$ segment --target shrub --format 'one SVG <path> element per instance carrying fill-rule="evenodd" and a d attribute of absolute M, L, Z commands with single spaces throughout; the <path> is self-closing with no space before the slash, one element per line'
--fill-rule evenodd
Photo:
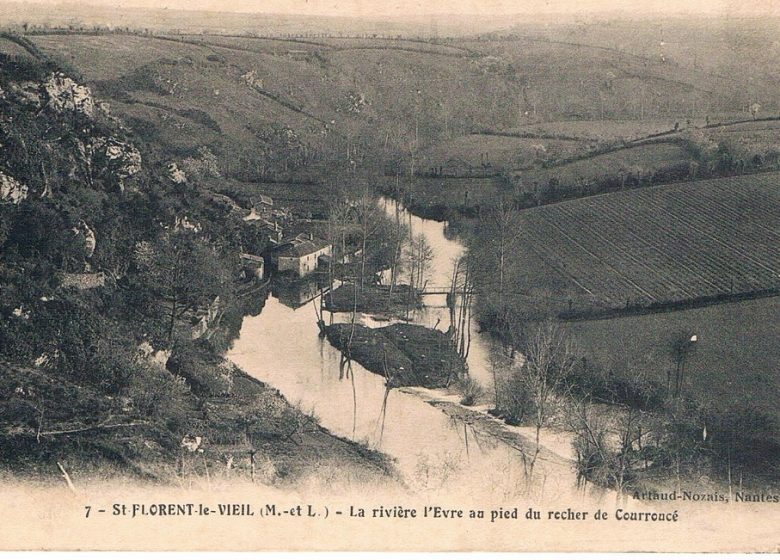
<path fill-rule="evenodd" d="M 170 371 L 184 378 L 191 387 L 194 394 L 200 397 L 207 397 L 220 396 L 229 394 L 232 388 L 232 371 L 228 370 L 219 362 L 217 357 L 201 344 L 183 340 L 177 343 L 167 366 Z"/>
<path fill-rule="evenodd" d="M 158 367 L 150 366 L 138 369 L 124 393 L 131 407 L 141 416 L 156 421 L 162 422 L 168 429 L 177 434 L 182 434 L 188 431 L 191 420 L 191 396 L 186 383 L 183 378 Z"/>
<path fill-rule="evenodd" d="M 579 396 L 585 396 L 595 401 L 612 404 L 624 405 L 646 411 L 662 409 L 667 398 L 667 390 L 658 383 L 640 376 L 630 376 L 616 373 L 610 370 L 606 372 L 581 358 L 570 372 L 566 381 L 569 388 L 572 393 Z"/>
<path fill-rule="evenodd" d="M 498 406 L 494 412 L 504 418 L 507 423 L 511 425 L 519 425 L 535 413 L 535 407 L 533 398 L 523 385 L 518 371 L 511 371 L 506 379 L 497 379 Z"/>
<path fill-rule="evenodd" d="M 483 388 L 472 378 L 468 376 L 460 383 L 460 388 L 462 393 L 462 397 L 459 403 L 465 406 L 473 406 L 476 402 L 483 394 Z"/>
<path fill-rule="evenodd" d="M 780 444 L 777 440 L 777 426 L 772 417 L 751 405 L 746 405 L 722 410 L 713 410 L 703 416 L 704 423 L 707 427 L 709 450 L 720 469 L 724 474 L 728 468 L 753 473 L 777 473 L 780 462 Z"/>

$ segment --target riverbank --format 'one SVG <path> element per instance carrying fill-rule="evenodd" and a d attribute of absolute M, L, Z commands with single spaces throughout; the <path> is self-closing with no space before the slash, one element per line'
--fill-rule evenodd
<path fill-rule="evenodd" d="M 412 324 L 395 324 L 380 328 L 371 328 L 356 324 L 339 323 L 326 327 L 325 332 L 328 340 L 334 347 L 346 353 L 369 371 L 386 377 L 392 387 L 417 386 L 432 388 L 443 387 L 462 376 L 466 370 L 465 364 L 453 347 L 448 335 L 440 331 Z"/>
<path fill-rule="evenodd" d="M 277 485 L 288 484 L 307 477 L 321 475 L 326 478 L 340 472 L 348 472 L 351 479 L 365 481 L 396 477 L 392 461 L 388 456 L 347 439 L 336 436 L 319 424 L 317 418 L 291 405 L 279 391 L 252 377 L 234 365 L 233 386 L 230 396 L 208 399 L 203 406 L 206 423 L 203 448 L 205 461 L 215 469 L 227 469 L 244 478 L 261 477 L 265 483 Z"/>
<path fill-rule="evenodd" d="M 533 455 L 536 445 L 533 434 L 530 433 L 531 428 L 510 425 L 490 414 L 484 405 L 471 407 L 460 404 L 461 395 L 457 393 L 444 393 L 438 390 L 428 390 L 414 387 L 400 389 L 416 396 L 443 413 L 453 420 L 468 426 L 480 433 L 501 442 L 525 455 Z M 573 450 L 567 432 L 557 433 L 547 429 L 541 434 L 539 460 L 574 469 Z"/>
<path fill-rule="evenodd" d="M 317 419 L 292 405 L 278 391 L 255 379 L 227 360 L 217 366 L 228 390 L 224 394 L 191 400 L 185 410 L 179 408 L 180 403 L 160 403 L 170 409 L 166 419 L 118 417 L 112 422 L 103 422 L 91 427 L 52 431 L 44 428 L 36 435 L 19 430 L 6 434 L 15 448 L 13 462 L 6 461 L 0 476 L 43 481 L 67 476 L 68 483 L 76 486 L 101 480 L 122 480 L 165 486 L 187 484 L 202 480 L 231 479 L 282 487 L 308 479 L 335 480 L 342 478 L 361 483 L 388 482 L 399 479 L 391 458 L 360 444 L 335 435 L 318 423 Z M 170 423 L 184 414 L 190 430 L 183 438 L 176 435 L 180 431 Z M 80 393 L 78 401 L 87 397 Z"/>
<path fill-rule="evenodd" d="M 335 480 L 341 478 L 363 482 L 389 481 L 398 478 L 393 459 L 362 444 L 334 434 L 320 424 L 318 418 L 290 402 L 277 389 L 250 375 L 230 360 L 221 357 L 240 334 L 240 328 L 225 322 L 217 327 L 211 341 L 211 370 L 230 379 L 224 385 L 226 392 L 203 397 L 197 408 L 202 414 L 201 431 L 192 435 L 201 437 L 200 459 L 190 460 L 189 465 L 198 476 L 221 471 L 226 476 L 255 480 L 275 486 L 285 486 L 306 479 Z M 264 308 L 269 294 L 267 290 L 256 296 L 243 299 L 238 310 L 240 323 L 256 314 L 257 307 Z M 181 459 L 178 468 L 186 467 Z M 215 338 L 223 338 L 222 345 Z"/>

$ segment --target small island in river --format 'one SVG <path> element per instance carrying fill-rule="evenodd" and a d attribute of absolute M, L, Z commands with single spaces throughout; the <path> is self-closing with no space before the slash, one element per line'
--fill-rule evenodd
<path fill-rule="evenodd" d="M 466 371 L 465 361 L 459 356 L 448 334 L 437 330 L 411 324 L 395 324 L 379 328 L 370 328 L 358 324 L 338 323 L 325 328 L 325 334 L 330 343 L 371 372 L 385 376 L 393 387 L 420 386 L 428 388 L 439 388 L 448 386 L 451 382 L 461 377 Z"/>

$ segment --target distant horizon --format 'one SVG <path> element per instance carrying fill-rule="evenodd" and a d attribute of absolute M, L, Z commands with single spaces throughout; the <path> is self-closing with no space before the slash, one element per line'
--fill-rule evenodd
<path fill-rule="evenodd" d="M 425 17 L 479 17 L 484 19 L 521 16 L 536 19 L 559 17 L 566 19 L 607 17 L 632 20 L 652 18 L 700 17 L 704 18 L 723 17 L 731 18 L 780 17 L 780 6 L 771 0 L 765 0 L 743 3 L 726 0 L 646 0 L 641 7 L 633 6 L 631 0 L 482 0 L 394 0 L 390 2 L 377 2 L 373 0 L 254 0 L 246 1 L 230 0 L 0 0 L 0 4 L 21 4 L 36 9 L 49 7 L 55 9 L 72 7 L 78 9 L 93 7 L 123 10 L 162 10 L 302 17 L 377 19 L 391 18 L 410 19 Z M 378 4 L 381 11 L 374 11 L 373 7 Z"/>

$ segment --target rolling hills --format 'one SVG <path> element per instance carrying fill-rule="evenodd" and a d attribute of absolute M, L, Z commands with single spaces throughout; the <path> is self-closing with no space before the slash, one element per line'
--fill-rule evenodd
<path fill-rule="evenodd" d="M 611 51 L 534 40 L 492 41 L 452 40 L 448 42 L 337 38 L 281 39 L 203 35 L 162 36 L 116 33 L 55 33 L 29 37 L 42 50 L 77 71 L 130 124 L 157 138 L 173 155 L 190 153 L 196 144 L 208 146 L 232 169 L 245 167 L 257 153 L 272 161 L 275 154 L 282 160 L 271 165 L 273 173 L 282 173 L 327 159 L 344 158 L 357 147 L 391 159 L 408 158 L 409 152 L 476 132 L 512 130 L 535 122 L 566 119 L 662 119 L 671 125 L 689 113 L 692 95 L 702 111 L 739 112 L 745 103 L 731 101 L 732 83 L 721 78 Z M 278 152 L 299 151 L 298 158 L 278 156 Z M 641 107 L 638 101 L 643 91 L 652 91 Z M 296 147 L 279 137 L 294 134 Z"/>

